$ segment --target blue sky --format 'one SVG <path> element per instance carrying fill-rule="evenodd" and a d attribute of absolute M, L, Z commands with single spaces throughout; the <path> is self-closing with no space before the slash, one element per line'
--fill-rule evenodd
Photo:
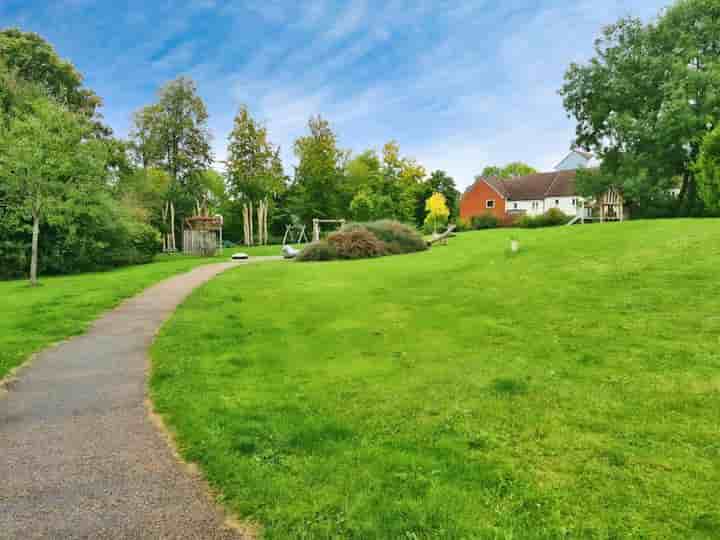
<path fill-rule="evenodd" d="M 15 26 L 40 33 L 85 74 L 87 84 L 105 100 L 104 117 L 119 135 L 127 135 L 132 112 L 153 100 L 159 85 L 181 74 L 194 78 L 208 106 L 216 159 L 224 159 L 226 139 L 239 103 L 245 103 L 268 127 L 271 139 L 282 146 L 288 172 L 293 169 L 292 141 L 305 132 L 308 116 L 321 112 L 334 126 L 342 147 L 358 152 L 397 139 L 403 154 L 415 158 L 429 169 L 443 168 L 464 188 L 485 165 L 521 160 L 542 169 L 550 169 L 569 150 L 575 124 L 566 117 L 558 92 L 568 63 L 587 59 L 601 27 L 627 14 L 651 20 L 669 0 L 548 0 L 402 1 L 344 0 L 340 1 L 220 0 L 0 0 L 0 27 Z"/>

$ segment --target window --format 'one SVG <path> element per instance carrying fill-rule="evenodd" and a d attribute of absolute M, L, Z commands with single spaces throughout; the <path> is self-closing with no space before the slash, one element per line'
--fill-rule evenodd
<path fill-rule="evenodd" d="M 572 201 L 572 205 L 576 207 L 577 205 L 577 199 L 573 198 Z"/>
<path fill-rule="evenodd" d="M 513 203 L 513 209 L 518 209 L 518 203 Z"/>
<path fill-rule="evenodd" d="M 493 200 L 486 200 L 486 208 L 490 209 L 495 208 L 495 201 Z"/>
<path fill-rule="evenodd" d="M 559 206 L 560 205 L 560 201 L 559 199 L 555 199 L 555 206 Z"/>
<path fill-rule="evenodd" d="M 532 208 L 533 210 L 537 210 L 539 207 L 539 202 L 537 201 L 533 201 L 532 204 Z"/>

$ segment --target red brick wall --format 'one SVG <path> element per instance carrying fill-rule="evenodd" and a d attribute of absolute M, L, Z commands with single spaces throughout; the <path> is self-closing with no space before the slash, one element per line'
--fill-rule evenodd
<path fill-rule="evenodd" d="M 505 199 L 498 194 L 499 193 L 483 181 L 479 181 L 464 195 L 460 203 L 460 216 L 463 220 L 470 221 L 471 217 L 491 213 L 500 220 L 504 220 L 506 216 L 506 212 Z M 486 208 L 486 204 L 489 199 L 495 201 L 495 207 L 491 209 Z"/>

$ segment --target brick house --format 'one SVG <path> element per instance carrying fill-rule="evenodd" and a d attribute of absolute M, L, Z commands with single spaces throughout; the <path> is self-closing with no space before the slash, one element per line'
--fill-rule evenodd
<path fill-rule="evenodd" d="M 585 207 L 583 198 L 577 192 L 575 184 L 577 169 L 587 168 L 593 156 L 584 152 L 572 151 L 552 172 L 540 173 L 509 179 L 477 177 L 475 182 L 464 194 L 460 203 L 460 217 L 468 222 L 472 217 L 490 213 L 503 222 L 511 221 L 516 217 L 525 214 L 534 216 L 542 214 L 555 207 L 569 216 L 578 216 L 589 217 L 591 210 Z"/>

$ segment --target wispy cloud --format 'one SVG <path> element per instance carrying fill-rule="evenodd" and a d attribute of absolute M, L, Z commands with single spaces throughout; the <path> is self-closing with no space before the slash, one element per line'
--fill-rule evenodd
<path fill-rule="evenodd" d="M 244 103 L 267 124 L 271 137 L 282 146 L 289 171 L 293 163 L 292 142 L 305 132 L 309 115 L 321 113 L 331 121 L 343 146 L 357 151 L 380 146 L 389 139 L 398 139 L 402 150 L 430 168 L 444 168 L 464 187 L 484 165 L 521 159 L 541 168 L 551 168 L 569 147 L 575 128 L 564 111 L 558 91 L 567 64 L 590 56 L 593 40 L 603 26 L 629 13 L 647 19 L 657 13 L 667 0 L 580 0 L 570 3 L 553 0 L 519 0 L 513 3 L 496 0 L 319 0 L 293 3 L 280 0 L 177 0 L 147 3 L 142 0 L 115 3 L 86 0 L 63 0 L 74 4 L 73 9 L 41 0 L 27 0 L 21 4 L 0 3 L 0 27 L 17 24 L 45 35 L 87 75 L 88 83 L 106 99 L 105 116 L 121 134 L 127 132 L 131 111 L 153 100 L 158 86 L 181 73 L 192 75 L 209 106 L 216 153 L 222 160 L 226 139 L 239 103 Z"/>
<path fill-rule="evenodd" d="M 330 26 L 325 35 L 330 39 L 341 39 L 346 37 L 359 29 L 359 28 L 366 19 L 367 4 L 365 0 L 351 0 L 341 14 Z"/>

